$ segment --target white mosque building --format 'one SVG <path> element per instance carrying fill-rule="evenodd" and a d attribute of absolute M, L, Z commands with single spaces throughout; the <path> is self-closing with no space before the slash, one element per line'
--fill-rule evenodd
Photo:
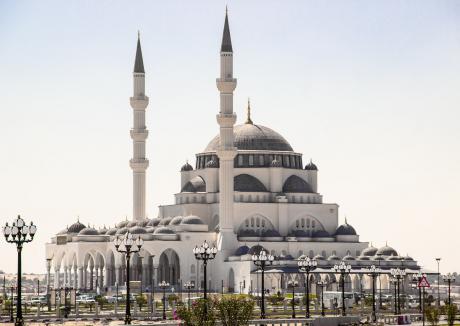
<path fill-rule="evenodd" d="M 128 232 L 145 240 L 142 250 L 132 258 L 131 280 L 141 281 L 143 288 L 164 280 L 179 289 L 185 281 L 194 281 L 198 289 L 203 286 L 203 266 L 193 257 L 192 248 L 205 240 L 216 245 L 218 249 L 217 257 L 208 264 L 208 288 L 218 291 L 247 293 L 259 289 L 260 278 L 250 256 L 263 248 L 278 258 L 266 274 L 265 285 L 270 290 L 283 289 L 291 278 L 302 280 L 297 268 L 297 260 L 307 256 L 319 262 L 316 273 L 312 274 L 311 290 L 315 292 L 315 280 L 325 279 L 331 282 L 327 289 L 336 289 L 338 276 L 331 271 L 332 266 L 343 260 L 352 266 L 352 273 L 347 277 L 346 290 L 360 291 L 370 287 L 370 280 L 362 270 L 376 264 L 386 272 L 378 285 L 385 289 L 390 288 L 389 269 L 396 267 L 405 268 L 408 272 L 408 279 L 421 268 L 410 256 L 401 257 L 391 246 L 376 248 L 360 240 L 356 230 L 346 222 L 339 226 L 339 206 L 335 203 L 325 203 L 318 189 L 318 168 L 312 161 L 304 164 L 301 153 L 295 151 L 284 137 L 272 129 L 251 120 L 249 102 L 246 122 L 236 126 L 236 115 L 233 109 L 233 94 L 237 84 L 233 71 L 233 52 L 228 19 L 226 14 L 220 53 L 220 74 L 216 81 L 220 99 L 220 108 L 217 117 L 219 132 L 196 158 L 195 167 L 187 163 L 181 167 L 179 192 L 174 195 L 174 204 L 160 206 L 158 218 L 146 219 L 146 171 L 149 165 L 145 148 L 148 132 L 145 123 L 145 112 L 149 102 L 145 89 L 145 75 L 140 40 L 138 39 L 133 76 L 134 90 L 130 101 L 133 112 L 133 127 L 130 132 L 133 143 L 133 158 L 129 161 L 133 173 L 133 219 L 119 222 L 112 228 L 95 229 L 78 221 L 59 233 L 46 244 L 47 274 L 52 287 L 57 288 L 67 284 L 81 290 L 111 289 L 116 284 L 123 286 L 126 281 L 126 269 L 124 256 L 116 251 L 113 241 L 117 237 L 122 237 Z"/>

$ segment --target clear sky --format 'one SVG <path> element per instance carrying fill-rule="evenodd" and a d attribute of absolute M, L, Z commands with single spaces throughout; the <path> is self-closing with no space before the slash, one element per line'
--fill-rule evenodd
<path fill-rule="evenodd" d="M 340 204 L 340 221 L 346 216 L 364 240 L 381 247 L 386 241 L 403 255 L 410 254 L 426 268 L 435 269 L 435 257 L 442 256 L 441 271 L 460 271 L 457 251 L 460 246 L 460 127 L 460 1 L 386 1 L 228 1 L 235 67 L 234 75 L 238 78 L 234 109 L 242 122 L 247 99 L 251 97 L 253 122 L 273 128 L 284 136 L 296 151 L 304 153 L 304 163 L 312 158 L 319 168 L 319 187 L 325 201 Z M 188 159 L 194 164 L 194 154 L 201 151 L 217 132 L 218 92 L 215 85 L 226 1 L 37 1 L 0 1 L 0 222 L 4 224 L 19 214 L 38 225 L 38 234 L 33 243 L 25 246 L 25 271 L 44 272 L 44 244 L 53 235 L 79 219 L 94 226 L 111 225 L 132 214 L 132 177 L 128 162 L 133 152 L 129 132 L 132 122 L 132 110 L 129 105 L 137 30 L 141 35 L 150 104 L 147 113 L 149 136 L 147 147 L 150 164 L 148 171 L 148 215 L 155 218 L 158 204 L 173 203 L 173 193 L 180 191 L 179 168 Z M 16 249 L 0 240 L 0 269 L 15 272 Z"/>

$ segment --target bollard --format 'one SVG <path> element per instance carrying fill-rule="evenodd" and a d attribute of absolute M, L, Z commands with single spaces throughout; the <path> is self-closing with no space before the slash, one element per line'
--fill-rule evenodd
<path fill-rule="evenodd" d="M 95 302 L 95 316 L 98 317 L 99 315 L 99 307 L 98 302 Z"/>
<path fill-rule="evenodd" d="M 118 303 L 119 302 L 115 301 L 114 306 L 114 311 L 115 317 L 117 317 L 118 311 Z"/>
<path fill-rule="evenodd" d="M 79 316 L 79 305 L 78 301 L 75 305 L 75 312 L 77 319 Z"/>
<path fill-rule="evenodd" d="M 40 310 L 41 306 L 39 302 L 37 305 L 37 311 L 36 316 L 39 317 L 40 317 Z"/>

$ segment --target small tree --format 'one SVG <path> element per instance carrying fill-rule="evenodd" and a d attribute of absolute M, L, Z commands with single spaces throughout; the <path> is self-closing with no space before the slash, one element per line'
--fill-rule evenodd
<path fill-rule="evenodd" d="M 95 300 L 98 304 L 101 310 L 103 309 L 104 305 L 108 303 L 108 300 L 104 297 L 100 295 L 97 295 L 95 298 Z"/>
<path fill-rule="evenodd" d="M 147 304 L 147 300 L 145 296 L 144 295 L 140 295 L 136 297 L 136 302 L 139 307 L 140 311 L 142 311 L 142 307 Z"/>
<path fill-rule="evenodd" d="M 247 325 L 252 316 L 254 308 L 254 301 L 243 298 L 236 295 L 231 296 L 222 298 L 221 300 L 217 302 L 217 306 L 219 318 L 223 326 L 242 326 Z"/>
<path fill-rule="evenodd" d="M 284 300 L 284 296 L 283 296 L 279 293 L 278 293 L 267 297 L 267 300 L 270 304 L 275 306 L 280 305 L 282 304 Z"/>
<path fill-rule="evenodd" d="M 175 294 L 170 294 L 167 298 L 169 305 L 171 305 L 176 302 L 176 304 L 178 300 L 179 302 L 179 296 Z"/>
<path fill-rule="evenodd" d="M 451 304 L 446 306 L 447 320 L 449 326 L 453 326 L 455 321 L 456 316 L 458 312 L 458 308 L 455 304 Z"/>
<path fill-rule="evenodd" d="M 183 322 L 184 326 L 215 326 L 216 322 L 216 317 L 214 307 L 215 303 L 212 299 L 207 299 L 207 301 L 203 299 L 198 299 L 193 302 L 190 310 L 184 305 L 179 306 L 177 310 L 177 315 Z M 207 314 L 205 314 L 205 308 L 207 304 Z"/>
<path fill-rule="evenodd" d="M 437 308 L 429 306 L 425 308 L 425 315 L 427 319 L 427 320 L 430 324 L 430 325 L 434 326 L 438 325 L 440 317 L 439 311 Z"/>

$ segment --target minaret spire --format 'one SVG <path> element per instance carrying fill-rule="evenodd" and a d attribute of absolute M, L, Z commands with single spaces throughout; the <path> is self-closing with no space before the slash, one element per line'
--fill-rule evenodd
<path fill-rule="evenodd" d="M 247 113 L 247 119 L 245 123 L 248 124 L 253 124 L 253 121 L 251 119 L 251 113 L 250 100 L 248 97 Z"/>
<path fill-rule="evenodd" d="M 233 75 L 233 51 L 231 41 L 227 10 L 226 10 L 223 34 L 220 55 L 220 78 L 216 79 L 217 87 L 220 93 L 220 110 L 217 119 L 220 129 L 220 143 L 217 152 L 219 159 L 219 226 L 220 231 L 218 241 L 218 248 L 222 251 L 226 251 L 230 252 L 237 244 L 236 236 L 233 230 L 234 226 L 234 198 L 233 200 L 234 192 L 234 158 L 237 153 L 234 143 L 234 136 L 233 127 L 236 121 L 236 115 L 233 110 L 233 93 L 236 87 L 237 82 Z"/>
<path fill-rule="evenodd" d="M 145 111 L 148 105 L 149 100 L 145 93 L 145 74 L 140 41 L 140 34 L 138 31 L 138 36 L 133 76 L 134 81 L 133 88 L 133 95 L 130 99 L 130 103 L 133 110 L 133 127 L 130 132 L 133 143 L 133 157 L 130 161 L 130 166 L 133 171 L 133 220 L 140 220 L 145 218 L 146 214 L 146 170 L 150 164 L 146 156 L 146 140 L 148 136 L 148 131 L 145 125 Z"/>

